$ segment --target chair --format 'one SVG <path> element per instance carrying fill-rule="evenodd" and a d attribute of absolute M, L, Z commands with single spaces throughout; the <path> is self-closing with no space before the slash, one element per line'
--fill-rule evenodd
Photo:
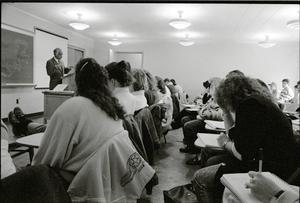
<path fill-rule="evenodd" d="M 19 203 L 25 202 L 32 203 L 30 202 L 39 203 L 56 203 L 60 202 L 67 203 L 71 203 L 71 200 L 68 194 L 56 172 L 49 167 L 45 165 L 40 165 L 36 166 L 32 166 L 28 167 L 5 178 L 1 180 L 1 202 L 6 203 L 18 202 Z"/>
<path fill-rule="evenodd" d="M 126 115 L 124 120 L 123 121 L 123 125 L 124 129 L 128 131 L 129 137 L 135 147 L 139 153 L 144 159 L 144 160 L 148 162 L 148 158 L 146 152 L 142 139 L 142 136 L 137 123 L 132 115 Z"/>
<path fill-rule="evenodd" d="M 140 110 L 136 111 L 134 117 L 139 127 L 141 133 L 144 146 L 147 154 L 148 160 L 150 165 L 153 165 L 154 153 L 154 149 L 158 149 L 160 148 L 159 139 L 150 109 L 146 107 Z"/>
<path fill-rule="evenodd" d="M 9 136 L 9 147 L 8 152 L 11 153 L 14 152 L 11 155 L 11 157 L 14 158 L 28 152 L 29 154 L 30 164 L 31 164 L 33 159 L 34 153 L 34 149 L 31 147 L 26 148 L 28 149 L 19 149 L 23 146 L 18 145 L 16 142 L 16 140 L 24 136 Z M 14 153 L 15 152 L 17 152 L 18 153 Z"/>

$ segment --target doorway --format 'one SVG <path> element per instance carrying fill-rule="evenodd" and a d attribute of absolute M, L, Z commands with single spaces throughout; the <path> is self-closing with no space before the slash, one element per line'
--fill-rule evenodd
<path fill-rule="evenodd" d="M 116 52 L 110 49 L 109 52 L 109 62 L 113 62 L 114 61 L 118 62 L 122 60 L 124 60 L 130 63 L 132 69 L 143 69 L 143 52 Z"/>

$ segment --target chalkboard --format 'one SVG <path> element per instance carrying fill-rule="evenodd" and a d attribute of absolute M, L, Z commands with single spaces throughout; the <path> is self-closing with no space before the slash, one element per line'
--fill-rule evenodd
<path fill-rule="evenodd" d="M 1 28 L 1 84 L 12 83 L 33 83 L 33 36 L 29 36 L 24 34 Z"/>

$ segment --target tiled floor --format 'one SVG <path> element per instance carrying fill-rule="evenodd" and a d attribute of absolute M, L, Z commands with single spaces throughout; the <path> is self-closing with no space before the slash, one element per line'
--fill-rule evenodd
<path fill-rule="evenodd" d="M 166 145 L 163 138 L 161 138 L 161 147 L 159 150 L 159 154 L 155 153 L 155 161 L 153 167 L 156 171 L 159 179 L 159 184 L 153 188 L 153 192 L 152 195 L 146 196 L 146 199 L 153 203 L 164 203 L 163 194 L 163 190 L 168 190 L 176 186 L 185 184 L 190 182 L 192 178 L 194 173 L 199 169 L 199 166 L 186 166 L 185 161 L 193 157 L 194 155 L 182 153 L 179 152 L 179 148 L 184 146 L 182 142 L 183 136 L 181 128 L 177 130 L 169 131 L 166 137 L 167 141 Z M 15 165 L 20 168 L 26 167 L 27 164 L 29 164 L 29 157 L 28 152 L 13 159 Z M 33 120 L 41 123 L 43 122 L 43 118 L 34 118 Z M 11 132 L 11 127 L 8 123 L 8 126 Z M 9 132 L 10 136 L 13 133 Z"/>

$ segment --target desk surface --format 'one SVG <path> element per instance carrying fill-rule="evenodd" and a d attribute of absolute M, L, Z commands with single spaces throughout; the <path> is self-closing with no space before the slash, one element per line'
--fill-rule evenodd
<path fill-rule="evenodd" d="M 203 149 L 208 149 L 218 151 L 224 151 L 226 150 L 222 148 L 208 147 L 204 146 L 202 142 L 198 137 L 194 143 L 195 146 L 200 148 Z"/>
<path fill-rule="evenodd" d="M 36 134 L 35 134 L 23 137 L 16 140 L 16 143 L 23 146 L 38 148 L 40 145 L 42 138 L 44 134 L 45 133 L 38 133 Z"/>
<path fill-rule="evenodd" d="M 207 130 L 213 132 L 226 132 L 226 130 L 224 129 L 217 129 L 219 128 L 216 129 L 207 124 L 205 126 L 206 131 Z"/>

